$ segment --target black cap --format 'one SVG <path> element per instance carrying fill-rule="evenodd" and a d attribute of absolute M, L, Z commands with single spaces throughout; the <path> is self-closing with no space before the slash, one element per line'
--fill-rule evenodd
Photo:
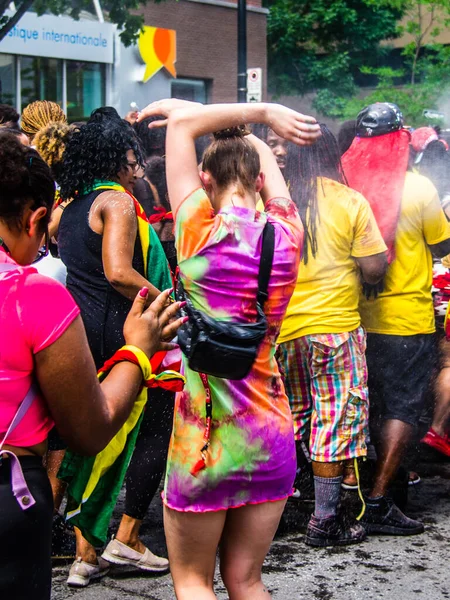
<path fill-rule="evenodd" d="M 356 135 L 362 137 L 372 137 L 384 135 L 402 129 L 404 123 L 403 116 L 398 106 L 392 103 L 375 103 L 366 107 L 358 114 L 356 124 Z"/>

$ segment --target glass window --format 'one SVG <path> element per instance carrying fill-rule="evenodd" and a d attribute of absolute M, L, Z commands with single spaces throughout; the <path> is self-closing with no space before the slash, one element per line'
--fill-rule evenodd
<path fill-rule="evenodd" d="M 35 57 L 29 57 L 23 56 L 21 59 L 21 79 L 22 109 L 30 103 L 36 100 L 49 100 L 62 104 L 62 60 L 53 58 Z"/>
<path fill-rule="evenodd" d="M 206 81 L 202 80 L 188 79 L 176 79 L 171 82 L 171 97 L 176 98 L 203 103 L 207 103 L 207 86 Z"/>
<path fill-rule="evenodd" d="M 71 122 L 75 121 L 86 120 L 94 109 L 101 107 L 105 104 L 105 65 L 96 63 L 76 61 L 67 61 L 67 111 L 68 117 Z"/>
<path fill-rule="evenodd" d="M 16 102 L 16 95 L 15 97 L 16 85 L 15 60 L 14 56 L 6 54 L 0 54 L 0 103 L 11 104 L 9 105 L 15 106 Z"/>

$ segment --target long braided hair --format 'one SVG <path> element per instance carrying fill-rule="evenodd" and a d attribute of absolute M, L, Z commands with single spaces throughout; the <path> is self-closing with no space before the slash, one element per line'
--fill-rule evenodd
<path fill-rule="evenodd" d="M 51 122 L 67 123 L 67 119 L 65 114 L 60 106 L 54 102 L 45 100 L 38 100 L 26 106 L 22 113 L 22 119 L 21 123 L 22 129 L 26 134 L 32 137 L 41 129 L 46 126 Z"/>
<path fill-rule="evenodd" d="M 320 124 L 322 135 L 314 145 L 306 147 L 289 143 L 286 163 L 285 176 L 289 184 L 291 196 L 297 207 L 304 229 L 303 262 L 307 264 L 310 252 L 314 258 L 318 252 L 317 241 L 317 227 L 320 220 L 317 197 L 318 193 L 318 178 L 326 177 L 348 186 L 341 162 L 339 147 L 336 139 L 326 125 Z"/>
<path fill-rule="evenodd" d="M 60 174 L 59 169 L 63 156 L 71 131 L 70 126 L 62 122 L 51 122 L 45 127 L 39 130 L 34 139 L 34 146 L 40 155 L 50 168 L 53 176 L 57 182 Z"/>

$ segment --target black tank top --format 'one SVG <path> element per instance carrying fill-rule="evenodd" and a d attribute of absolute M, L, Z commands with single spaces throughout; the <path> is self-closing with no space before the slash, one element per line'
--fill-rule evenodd
<path fill-rule="evenodd" d="M 95 233 L 89 225 L 89 211 L 94 201 L 104 190 L 97 190 L 74 200 L 65 208 L 61 220 L 58 235 L 58 245 L 61 258 L 67 268 L 67 287 L 79 306 L 90 346 L 97 368 L 101 367 L 124 343 L 123 326 L 132 303 L 113 288 L 105 277 L 102 260 L 102 235 Z M 135 270 L 145 277 L 143 257 L 139 236 L 137 236 L 132 264 Z"/>

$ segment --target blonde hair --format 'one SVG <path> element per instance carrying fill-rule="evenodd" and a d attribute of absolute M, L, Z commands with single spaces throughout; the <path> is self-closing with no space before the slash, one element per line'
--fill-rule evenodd
<path fill-rule="evenodd" d="M 34 139 L 34 146 L 48 166 L 52 168 L 55 164 L 59 163 L 62 159 L 63 154 L 65 150 L 67 135 L 71 130 L 68 124 L 60 122 L 50 122 L 47 126 L 39 130 Z"/>
<path fill-rule="evenodd" d="M 26 106 L 22 113 L 21 126 L 23 131 L 30 136 L 34 136 L 41 129 L 47 126 L 50 122 L 67 123 L 67 118 L 60 106 L 54 102 L 43 100 L 41 101 L 36 101 Z"/>

